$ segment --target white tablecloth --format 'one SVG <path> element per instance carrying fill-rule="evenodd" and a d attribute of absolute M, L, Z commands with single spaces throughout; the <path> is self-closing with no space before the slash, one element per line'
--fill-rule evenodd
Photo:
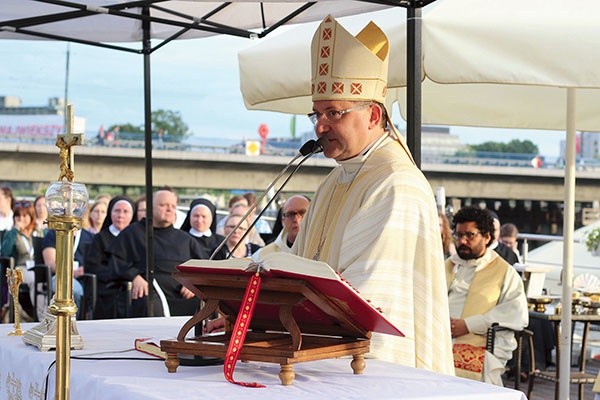
<path fill-rule="evenodd" d="M 386 399 L 527 400 L 521 392 L 473 381 L 441 375 L 425 371 L 369 359 L 364 375 L 353 375 L 348 359 L 335 359 L 295 364 L 296 377 L 292 386 L 281 386 L 278 376 L 280 365 L 253 362 L 237 364 L 234 379 L 242 381 L 254 381 L 265 384 L 267 388 L 247 388 L 228 383 L 223 376 L 222 366 L 188 367 L 180 366 L 176 373 L 168 373 L 163 361 L 133 350 L 134 339 L 147 337 L 175 338 L 186 318 L 146 318 L 97 321 L 78 321 L 77 326 L 84 341 L 84 349 L 70 352 L 72 357 L 90 356 L 93 360 L 72 359 L 70 373 L 70 398 L 74 400 L 102 400 L 201 399 L 205 400 L 298 399 Z M 0 399 L 54 399 L 55 386 L 54 351 L 40 352 L 36 347 L 24 344 L 21 337 L 7 336 L 13 325 L 0 325 Z M 49 375 L 47 397 L 44 397 L 46 375 Z M 35 324 L 23 324 L 24 331 Z"/>

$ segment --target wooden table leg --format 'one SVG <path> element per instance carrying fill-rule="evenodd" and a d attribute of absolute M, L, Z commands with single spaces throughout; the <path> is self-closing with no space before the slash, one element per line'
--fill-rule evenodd
<path fill-rule="evenodd" d="M 167 357 L 165 361 L 165 366 L 166 366 L 169 373 L 175 373 L 180 363 L 177 353 L 167 353 Z"/>
<path fill-rule="evenodd" d="M 280 380 L 283 386 L 284 385 L 291 385 L 293 382 L 295 378 L 295 374 L 293 368 L 293 364 L 281 364 L 281 367 L 279 375 Z"/>
<path fill-rule="evenodd" d="M 353 371 L 354 374 L 363 374 L 364 370 L 366 366 L 364 354 L 359 354 L 357 355 L 353 355 L 353 358 L 351 362 L 351 367 Z"/>

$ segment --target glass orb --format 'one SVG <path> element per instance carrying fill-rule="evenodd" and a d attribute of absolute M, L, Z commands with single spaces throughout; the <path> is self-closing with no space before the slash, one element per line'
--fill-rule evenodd
<path fill-rule="evenodd" d="M 50 184 L 46 192 L 46 203 L 49 215 L 54 217 L 69 216 L 81 218 L 85 212 L 88 205 L 89 196 L 85 185 L 83 184 L 66 181 L 57 181 Z"/>

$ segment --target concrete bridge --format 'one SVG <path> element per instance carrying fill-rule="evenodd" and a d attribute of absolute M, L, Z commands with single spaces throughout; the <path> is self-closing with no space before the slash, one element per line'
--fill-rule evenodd
<path fill-rule="evenodd" d="M 292 157 L 268 156 L 251 157 L 239 154 L 217 153 L 204 153 L 189 151 L 153 150 L 153 186 L 169 185 L 176 188 L 264 190 Z M 564 171 L 560 169 L 543 169 L 454 164 L 425 164 L 421 167 L 433 188 L 441 186 L 445 187 L 447 197 L 537 200 L 562 202 L 564 198 Z M 145 162 L 143 149 L 81 146 L 75 148 L 75 171 L 76 181 L 87 184 L 137 187 L 145 185 Z M 11 182 L 49 182 L 57 179 L 59 172 L 58 150 L 55 146 L 23 143 L 0 143 L 0 180 Z M 335 164 L 330 160 L 319 156 L 307 160 L 285 189 L 289 192 L 313 192 Z M 577 171 L 576 201 L 589 202 L 600 199 L 600 171 Z"/>

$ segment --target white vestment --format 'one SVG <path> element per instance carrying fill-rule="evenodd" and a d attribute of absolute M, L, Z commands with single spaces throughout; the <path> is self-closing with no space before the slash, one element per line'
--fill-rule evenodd
<path fill-rule="evenodd" d="M 344 161 L 332 171 L 320 186 L 303 222 L 291 252 L 313 260 L 318 252 L 318 260 L 326 262 L 378 308 L 405 334 L 404 338 L 374 333 L 371 342 L 371 355 L 376 358 L 447 374 L 454 375 L 450 330 L 447 293 L 442 246 L 434 197 L 430 185 L 402 146 L 385 135 L 366 151 L 353 159 Z"/>
<path fill-rule="evenodd" d="M 252 259 L 256 260 L 260 260 L 268 254 L 278 252 L 283 252 L 290 253 L 292 248 L 287 245 L 287 232 L 284 228 L 279 234 L 275 240 L 264 247 L 255 252 L 251 257 Z"/>
<path fill-rule="evenodd" d="M 469 332 L 480 335 L 486 335 L 488 328 L 494 323 L 519 331 L 528 325 L 528 308 L 522 280 L 514 268 L 508 267 L 506 272 L 497 305 L 485 313 L 464 318 Z M 450 314 L 452 318 L 460 319 L 466 302 L 470 287 L 476 272 L 485 269 L 491 262 L 500 257 L 496 252 L 488 248 L 483 256 L 474 260 L 463 260 L 457 255 L 450 256 L 450 260 L 455 266 L 455 276 L 449 287 L 448 293 L 450 310 Z M 496 336 L 493 355 L 486 351 L 483 372 L 483 381 L 503 386 L 501 376 L 508 360 L 512 358 L 512 353 L 516 346 L 514 335 L 511 331 L 499 331 Z"/>

